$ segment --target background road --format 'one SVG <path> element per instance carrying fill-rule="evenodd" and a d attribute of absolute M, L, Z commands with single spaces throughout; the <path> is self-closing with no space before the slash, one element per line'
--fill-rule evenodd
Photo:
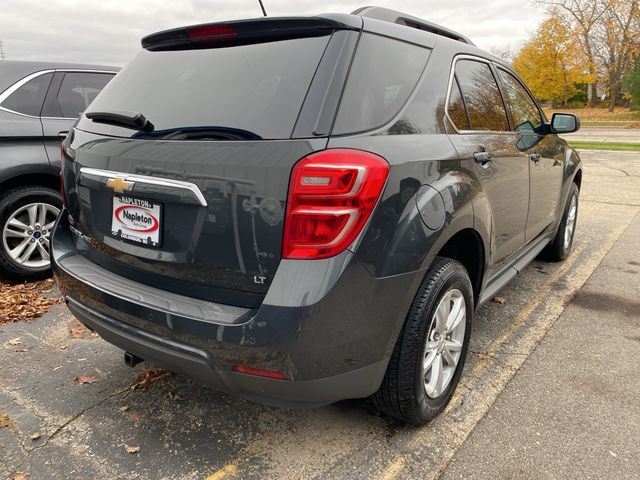
<path fill-rule="evenodd" d="M 0 326 L 0 414 L 7 415 L 12 424 L 0 430 L 0 477 L 7 477 L 18 471 L 28 471 L 31 478 L 183 478 L 187 479 L 260 478 L 457 478 L 475 473 L 481 478 L 543 478 L 586 477 L 592 464 L 595 477 L 630 478 L 639 471 L 637 450 L 640 428 L 640 391 L 638 387 L 640 323 L 638 307 L 640 276 L 638 249 L 640 198 L 640 153 L 583 152 L 585 166 L 574 252 L 563 264 L 533 262 L 502 294 L 505 304 L 491 303 L 477 311 L 469 358 L 457 393 L 446 412 L 424 428 L 405 427 L 377 414 L 363 401 L 351 401 L 313 410 L 274 409 L 228 396 L 174 376 L 165 377 L 147 389 L 129 389 L 148 364 L 131 369 L 122 363 L 122 352 L 88 333 L 74 339 L 69 330 L 74 324 L 64 306 L 57 306 L 37 321 Z M 82 385 L 73 382 L 74 375 L 95 375 L 95 383 Z M 127 453 L 125 445 L 141 447 L 138 453 Z M 22 349 L 7 343 L 20 337 Z"/>
<path fill-rule="evenodd" d="M 578 132 L 561 136 L 569 141 L 583 141 L 606 142 L 640 143 L 640 130 L 631 128 L 612 128 L 590 127 L 582 127 Z"/>

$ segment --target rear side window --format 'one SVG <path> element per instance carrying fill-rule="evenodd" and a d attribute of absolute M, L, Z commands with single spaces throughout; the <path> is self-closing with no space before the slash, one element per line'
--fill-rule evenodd
<path fill-rule="evenodd" d="M 46 73 L 30 80 L 20 87 L 5 99 L 1 106 L 12 111 L 28 115 L 39 116 L 45 96 L 53 75 L 52 73 Z"/>
<path fill-rule="evenodd" d="M 448 111 L 451 120 L 456 127 L 461 130 L 471 130 L 471 125 L 468 113 L 460 88 L 457 78 L 454 75 L 454 80 L 451 89 Z"/>
<path fill-rule="evenodd" d="M 516 78 L 502 69 L 498 69 L 498 73 L 505 95 L 505 99 L 510 109 L 513 120 L 515 130 L 523 132 L 532 132 L 542 125 L 542 118 L 539 110 L 534 101 L 526 90 Z"/>
<path fill-rule="evenodd" d="M 247 138 L 279 139 L 290 138 L 305 95 L 329 38 L 325 36 L 221 48 L 155 52 L 143 51 L 108 84 L 91 106 L 90 111 L 129 111 L 143 114 L 156 128 L 151 137 L 177 140 L 192 139 L 204 140 L 213 139 Z M 126 129 L 95 123 L 83 117 L 78 127 L 95 132 L 131 136 L 141 134 Z"/>
<path fill-rule="evenodd" d="M 381 126 L 390 121 L 403 107 L 416 85 L 425 67 L 430 51 L 425 48 L 372 34 L 364 33 L 360 39 L 334 126 L 333 134 L 344 134 L 370 130 Z"/>
<path fill-rule="evenodd" d="M 509 127 L 505 107 L 496 81 L 490 68 L 487 63 L 471 60 L 458 60 L 455 65 L 455 73 L 464 104 L 466 108 L 471 130 L 500 131 L 508 131 Z M 463 125 L 456 124 L 452 114 L 455 110 L 455 106 L 450 103 L 448 107 L 449 116 L 459 130 L 466 130 Z M 455 89 L 455 82 L 453 88 Z"/>
<path fill-rule="evenodd" d="M 76 118 L 85 110 L 103 88 L 114 76 L 109 74 L 74 72 L 67 72 L 65 75 L 57 95 L 57 99 L 61 112 L 61 117 L 72 118 Z"/>

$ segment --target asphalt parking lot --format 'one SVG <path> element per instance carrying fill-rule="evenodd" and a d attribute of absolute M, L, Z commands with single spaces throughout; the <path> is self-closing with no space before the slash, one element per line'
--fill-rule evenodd
<path fill-rule="evenodd" d="M 477 312 L 469 357 L 458 392 L 446 412 L 424 428 L 406 427 L 378 414 L 364 401 L 350 401 L 312 410 L 274 409 L 222 394 L 184 379 L 162 374 L 153 382 L 144 363 L 132 369 L 123 364 L 122 352 L 87 332 L 71 331 L 77 326 L 63 305 L 54 305 L 46 315 L 32 322 L 0 325 L 0 412 L 11 422 L 0 430 L 0 477 L 9 478 L 18 471 L 30 473 L 29 479 L 60 478 L 128 478 L 132 479 L 315 478 L 638 478 L 640 433 L 640 278 L 640 154 L 623 152 L 583 152 L 584 172 L 579 218 L 573 254 L 563 264 L 533 263 L 500 295 L 506 302 L 488 304 Z M 73 380 L 77 376 L 96 377 L 92 383 L 81 384 Z"/>

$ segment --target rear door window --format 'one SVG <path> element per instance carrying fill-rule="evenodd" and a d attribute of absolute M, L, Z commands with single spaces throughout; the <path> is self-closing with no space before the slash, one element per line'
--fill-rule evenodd
<path fill-rule="evenodd" d="M 323 36 L 220 48 L 170 51 L 143 51 L 109 83 L 91 106 L 90 111 L 126 111 L 142 113 L 156 129 L 145 137 L 173 140 L 195 139 L 202 140 L 236 139 L 290 139 L 299 111 L 330 36 Z M 99 133 L 143 137 L 140 132 L 93 122 L 82 116 L 79 128 Z"/>
<path fill-rule="evenodd" d="M 430 50 L 419 46 L 364 32 L 359 42 L 335 123 L 333 134 L 344 134 L 370 130 L 381 126 L 393 119 L 404 105 L 415 87 L 426 65 Z"/>
<path fill-rule="evenodd" d="M 43 102 L 53 75 L 52 73 L 46 73 L 38 76 L 30 80 L 20 87 L 10 95 L 2 102 L 1 106 L 12 111 L 27 115 L 39 116 L 42 108 Z"/>
<path fill-rule="evenodd" d="M 85 110 L 103 88 L 114 76 L 109 74 L 78 72 L 66 72 L 56 97 L 62 117 L 69 118 L 76 118 Z"/>
<path fill-rule="evenodd" d="M 480 61 L 463 59 L 455 62 L 455 76 L 458 82 L 463 101 L 467 111 L 470 130 L 481 131 L 508 131 L 509 127 L 507 113 L 495 78 L 488 64 Z M 464 126 L 456 124 L 452 115 L 457 107 L 450 102 L 448 108 L 449 116 L 459 130 L 465 130 Z"/>

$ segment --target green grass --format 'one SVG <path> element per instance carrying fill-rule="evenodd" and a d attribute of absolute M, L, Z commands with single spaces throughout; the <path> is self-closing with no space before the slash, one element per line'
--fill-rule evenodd
<path fill-rule="evenodd" d="M 569 144 L 574 148 L 578 149 L 599 150 L 622 151 L 640 151 L 640 143 L 611 142 L 589 141 L 569 141 Z"/>

